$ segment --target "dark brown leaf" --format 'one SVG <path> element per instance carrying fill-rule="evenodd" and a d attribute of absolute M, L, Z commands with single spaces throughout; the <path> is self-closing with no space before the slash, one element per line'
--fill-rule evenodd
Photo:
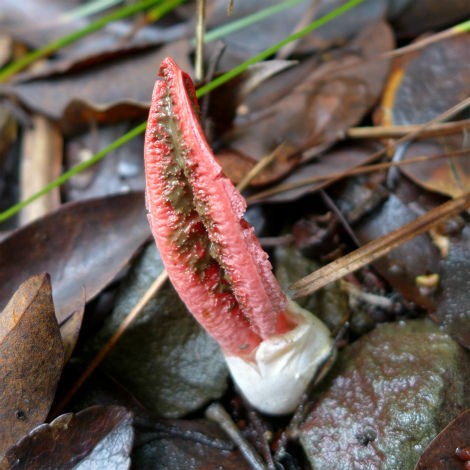
<path fill-rule="evenodd" d="M 303 161 L 307 160 L 340 138 L 347 128 L 359 122 L 377 99 L 382 88 L 388 68 L 388 61 L 374 60 L 366 63 L 362 61 L 389 50 L 393 47 L 393 40 L 389 28 L 383 22 L 364 29 L 346 48 L 340 52 L 336 58 L 320 66 L 289 94 L 272 106 L 268 103 L 264 113 L 266 117 L 262 119 L 258 116 L 251 124 L 239 132 L 230 143 L 230 147 L 257 160 L 270 153 L 283 142 L 288 143 L 292 150 L 289 155 L 303 153 Z M 291 169 L 297 161 L 293 160 Z"/>
<path fill-rule="evenodd" d="M 133 442 L 132 414 L 124 408 L 116 406 L 95 406 L 86 409 L 76 414 L 70 413 L 61 415 L 49 424 L 44 424 L 38 427 L 9 450 L 0 464 L 2 470 L 10 469 L 15 470 L 26 469 L 30 470 L 51 469 L 94 468 L 106 470 L 124 470 L 130 467 L 130 453 Z"/>
<path fill-rule="evenodd" d="M 463 470 L 463 460 L 458 457 L 458 449 L 466 448 L 470 448 L 470 408 L 462 413 L 444 428 L 429 445 L 424 452 L 416 465 L 415 470 Z"/>
<path fill-rule="evenodd" d="M 44 421 L 51 405 L 62 370 L 64 353 L 58 325 L 54 315 L 50 279 L 47 274 L 41 274 L 30 279 L 21 285 L 0 316 L 0 455 L 31 429 Z"/>
<path fill-rule="evenodd" d="M 393 23 L 399 35 L 414 36 L 426 31 L 434 30 L 453 25 L 468 18 L 470 14 L 470 5 L 467 0 L 446 0 L 446 3 L 439 0 L 435 0 L 405 1 L 406 5 L 403 5 L 403 1 L 388 0 L 389 6 L 389 10 L 393 10 L 394 7 L 399 9 L 397 16 L 393 15 Z"/>
<path fill-rule="evenodd" d="M 417 184 L 428 190 L 437 192 L 452 197 L 457 197 L 470 191 L 470 148 L 468 153 L 459 157 L 451 157 L 444 159 L 429 161 L 417 164 L 403 166 L 400 170 Z M 409 159 L 417 156 L 426 155 L 443 154 L 450 151 L 463 149 L 467 146 L 465 132 L 461 135 L 437 138 L 433 140 L 429 140 L 420 142 L 414 142 L 406 151 L 404 158 Z"/>
<path fill-rule="evenodd" d="M 387 83 L 380 110 L 376 115 L 376 121 L 384 125 L 396 125 L 419 124 L 429 121 L 470 95 L 470 34 L 463 34 L 456 37 L 434 43 L 414 54 L 409 54 L 394 61 L 393 68 Z M 470 159 L 466 156 L 459 158 L 440 159 L 402 167 L 401 171 L 418 184 L 427 189 L 456 197 L 470 190 Z M 440 154 L 467 147 L 466 136 L 458 133 L 454 136 L 439 137 L 409 144 L 403 153 L 405 159 L 421 155 Z"/>
<path fill-rule="evenodd" d="M 126 119 L 145 118 L 148 108 L 158 65 L 164 57 L 160 49 L 136 52 L 124 58 L 114 58 L 103 63 L 92 66 L 86 69 L 66 74 L 0 87 L 0 94 L 14 96 L 27 108 L 56 120 L 63 120 L 63 127 L 69 131 L 76 130 L 76 127 L 87 122 L 93 117 L 99 122 L 115 122 Z"/>
<path fill-rule="evenodd" d="M 101 291 L 125 265 L 150 234 L 146 217 L 143 192 L 119 195 L 67 204 L 63 206 L 57 211 L 16 231 L 0 243 L 0 306 L 3 306 L 19 284 L 36 272 L 50 272 L 57 318 L 60 323 L 79 307 L 83 301 L 83 288 L 87 302 Z"/>

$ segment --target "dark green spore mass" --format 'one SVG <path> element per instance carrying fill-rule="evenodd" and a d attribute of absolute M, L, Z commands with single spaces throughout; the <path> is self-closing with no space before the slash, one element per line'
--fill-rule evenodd
<path fill-rule="evenodd" d="M 161 102 L 159 112 L 159 126 L 156 132 L 156 138 L 163 142 L 170 151 L 162 158 L 165 165 L 163 173 L 166 183 L 164 194 L 167 200 L 179 217 L 174 219 L 174 230 L 171 236 L 171 241 L 177 245 L 181 254 L 185 257 L 186 265 L 194 270 L 204 280 L 208 268 L 219 268 L 218 284 L 213 287 L 215 291 L 223 293 L 232 292 L 229 279 L 220 261 L 220 247 L 215 243 L 211 242 L 208 236 L 208 230 L 214 230 L 214 223 L 207 215 L 207 208 L 202 200 L 195 198 L 190 182 L 194 177 L 191 167 L 191 150 L 184 141 L 178 119 L 174 115 L 171 98 L 168 93 Z"/>

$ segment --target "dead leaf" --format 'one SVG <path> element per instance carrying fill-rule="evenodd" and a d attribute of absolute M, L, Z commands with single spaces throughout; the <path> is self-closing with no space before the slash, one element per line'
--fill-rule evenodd
<path fill-rule="evenodd" d="M 143 160 L 143 138 L 135 138 L 116 149 L 98 163 L 74 176 L 63 186 L 67 201 L 100 197 L 130 191 L 144 191 L 145 182 Z M 123 123 L 110 126 L 100 126 L 80 135 L 66 140 L 66 170 L 88 159 L 96 152 L 110 144 L 134 127 L 135 123 Z"/>
<path fill-rule="evenodd" d="M 392 71 L 389 77 L 380 107 L 375 116 L 375 121 L 383 125 L 398 125 L 419 124 L 429 121 L 458 103 L 470 95 L 470 34 L 462 34 L 458 36 L 434 43 L 419 51 L 394 60 Z M 435 160 L 401 167 L 400 171 L 424 188 L 454 197 L 470 191 L 470 159 L 466 157 Z M 438 137 L 408 144 L 403 149 L 403 158 L 407 159 L 419 155 L 429 155 L 460 150 L 468 146 L 465 134 L 458 133 L 454 136 Z"/>
<path fill-rule="evenodd" d="M 35 273 L 44 271 L 50 273 L 53 287 L 53 294 L 57 318 L 60 323 L 82 305 L 84 288 L 87 302 L 100 292 L 126 264 L 150 234 L 145 209 L 143 192 L 117 195 L 67 204 L 45 217 L 14 232 L 0 243 L 0 306 L 4 305 L 20 283 Z"/>
<path fill-rule="evenodd" d="M 463 470 L 463 461 L 457 455 L 457 449 L 470 448 L 470 409 L 463 412 L 447 425 L 435 438 L 424 451 L 417 464 L 414 470 L 425 470 L 429 469 L 438 470 Z"/>
<path fill-rule="evenodd" d="M 393 322 L 380 325 L 341 352 L 336 366 L 331 372 L 326 385 L 301 428 L 301 443 L 313 468 L 331 468 L 331 462 L 340 463 L 339 468 L 356 469 L 412 469 L 421 453 L 445 423 L 459 414 L 469 403 L 468 386 L 470 359 L 464 350 L 429 320 L 422 319 L 403 322 Z"/>
<path fill-rule="evenodd" d="M 132 414 L 122 407 L 116 406 L 95 406 L 86 409 L 76 414 L 72 413 L 61 415 L 49 424 L 44 424 L 36 428 L 14 446 L 8 450 L 0 465 L 0 469 L 21 470 L 19 469 L 38 470 L 48 468 L 63 469 L 70 468 L 93 468 L 107 470 L 127 470 L 130 466 L 130 453 L 133 442 Z"/>
<path fill-rule="evenodd" d="M 393 40 L 389 28 L 383 22 L 366 28 L 345 48 L 333 59 L 321 65 L 290 93 L 271 106 L 271 102 L 265 103 L 264 118 L 257 115 L 253 122 L 244 124 L 229 143 L 230 148 L 257 160 L 270 153 L 283 142 L 290 145 L 297 154 L 304 152 L 303 161 L 308 160 L 340 138 L 347 128 L 359 122 L 377 99 L 382 88 L 388 68 L 388 62 L 377 60 L 364 63 L 363 61 L 389 50 L 393 47 Z M 297 164 L 294 159 L 290 168 Z"/>
<path fill-rule="evenodd" d="M 46 273 L 31 278 L 20 286 L 7 305 L 0 317 L 0 455 L 35 426 L 44 422 L 52 403 L 63 366 L 64 353 L 58 324 L 55 318 L 50 279 Z"/>
<path fill-rule="evenodd" d="M 388 0 L 389 6 L 389 10 L 398 9 L 398 14 L 393 15 L 393 24 L 400 36 L 414 37 L 423 32 L 431 30 L 435 30 L 452 25 L 456 24 L 467 19 L 470 14 L 470 6 L 467 0 L 446 0 L 446 3 L 439 0 L 435 0 L 405 1 L 405 6 L 403 1 Z M 390 10 L 389 14 L 394 13 Z"/>

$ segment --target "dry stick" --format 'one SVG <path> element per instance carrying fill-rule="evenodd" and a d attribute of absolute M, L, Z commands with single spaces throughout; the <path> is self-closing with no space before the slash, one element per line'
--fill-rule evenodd
<path fill-rule="evenodd" d="M 197 82 L 201 82 L 204 76 L 204 69 L 203 65 L 204 59 L 204 46 L 205 24 L 205 4 L 206 0 L 197 0 L 196 4 L 197 8 L 196 37 L 195 66 L 195 79 Z"/>
<path fill-rule="evenodd" d="M 345 133 L 345 137 L 353 139 L 372 139 L 395 138 L 399 138 L 405 135 L 416 131 L 420 125 L 413 125 L 370 126 L 360 127 L 355 127 L 351 128 Z M 470 119 L 458 121 L 442 123 L 432 126 L 420 133 L 420 137 L 436 137 L 455 134 L 461 131 L 470 130 Z"/>
<path fill-rule="evenodd" d="M 129 326 L 140 313 L 150 300 L 156 295 L 168 278 L 169 277 L 165 269 L 154 281 L 136 305 L 129 313 L 109 340 L 105 344 L 83 372 L 54 410 L 55 415 L 60 413 L 84 383 L 101 363 L 105 357 L 121 338 Z"/>
<path fill-rule="evenodd" d="M 220 404 L 212 403 L 206 410 L 205 414 L 207 418 L 217 423 L 233 441 L 235 443 L 246 460 L 254 470 L 266 470 L 266 466 L 257 453 L 247 441 L 245 440 L 240 431 L 227 412 Z"/>
<path fill-rule="evenodd" d="M 318 188 L 314 190 L 319 190 L 337 180 L 354 175 L 363 174 L 385 170 L 394 167 L 400 167 L 413 164 L 426 162 L 441 159 L 447 159 L 453 157 L 462 157 L 467 156 L 470 152 L 470 147 L 464 149 L 452 151 L 440 154 L 416 156 L 405 160 L 390 162 L 386 162 L 353 168 L 342 172 L 335 172 L 303 179 L 290 183 L 280 184 L 267 190 L 259 192 L 247 199 L 248 203 L 253 203 L 264 198 L 294 189 L 309 185 L 318 182 L 325 182 Z M 378 153 L 383 152 L 382 150 L 370 156 L 369 160 L 376 158 Z"/>
<path fill-rule="evenodd" d="M 381 57 L 386 58 L 391 58 L 407 54 L 407 53 L 414 52 L 434 43 L 442 40 L 447 39 L 465 32 L 468 30 L 464 27 L 453 26 L 453 27 L 447 29 L 420 40 L 415 43 L 381 54 Z M 468 23 L 466 22 L 460 26 Z"/>
<path fill-rule="evenodd" d="M 253 179 L 257 176 L 274 161 L 277 157 L 290 150 L 291 150 L 291 146 L 284 142 L 277 147 L 269 154 L 265 156 L 257 163 L 253 167 L 237 185 L 238 191 L 242 192 L 250 183 Z"/>
<path fill-rule="evenodd" d="M 290 288 L 295 291 L 294 298 L 305 296 L 347 275 L 387 254 L 394 249 L 418 235 L 427 231 L 448 217 L 461 212 L 470 206 L 470 192 L 453 200 L 447 202 L 437 207 L 410 223 L 394 231 L 371 242 L 347 255 L 332 262 L 294 283 Z"/>

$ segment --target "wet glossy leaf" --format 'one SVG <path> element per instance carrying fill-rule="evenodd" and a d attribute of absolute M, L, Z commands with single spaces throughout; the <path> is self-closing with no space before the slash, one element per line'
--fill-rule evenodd
<path fill-rule="evenodd" d="M 58 325 L 54 313 L 54 306 L 52 300 L 50 280 L 46 273 L 31 278 L 19 287 L 0 316 L 0 455 L 31 429 L 44 421 L 51 405 L 62 370 L 64 353 Z"/>
<path fill-rule="evenodd" d="M 84 410 L 76 414 L 70 413 L 62 415 L 50 423 L 39 426 L 9 450 L 0 464 L 0 468 L 15 470 L 25 469 L 32 470 L 50 468 L 70 469 L 75 468 L 93 468 L 107 470 L 124 470 L 130 467 L 130 453 L 133 442 L 132 414 L 124 408 L 116 406 L 103 407 L 95 406 Z"/>
<path fill-rule="evenodd" d="M 219 398 L 226 390 L 228 374 L 224 359 L 216 342 L 210 338 L 189 313 L 171 285 L 167 284 L 147 306 L 139 317 L 132 324 L 125 335 L 113 349 L 105 362 L 106 370 L 121 383 L 146 407 L 161 416 L 170 417 L 179 417 L 196 410 L 212 399 Z M 101 336 L 106 339 L 115 331 L 120 323 L 163 269 L 163 264 L 153 243 L 146 250 L 133 269 L 124 283 L 116 300 L 116 305 L 111 318 L 106 324 Z"/>
<path fill-rule="evenodd" d="M 0 306 L 4 305 L 20 283 L 33 274 L 44 271 L 50 273 L 57 318 L 60 323 L 83 303 L 83 289 L 87 301 L 99 293 L 125 265 L 150 234 L 146 217 L 143 193 L 129 193 L 99 199 L 95 199 L 64 205 L 57 211 L 16 231 L 0 243 Z"/>
<path fill-rule="evenodd" d="M 463 467 L 463 460 L 458 457 L 458 449 L 470 448 L 470 409 L 463 412 L 443 429 L 436 437 L 426 449 L 416 465 L 415 470 L 424 470 L 428 469 L 443 470 L 461 470 Z"/>
<path fill-rule="evenodd" d="M 469 376 L 470 356 L 428 319 L 407 322 L 383 324 L 344 350 L 340 355 L 338 366 L 331 374 L 323 394 L 312 410 L 302 428 L 301 441 L 310 462 L 314 468 L 330 468 L 332 462 L 340 462 L 343 468 L 370 468 L 413 469 L 421 453 L 443 426 L 469 405 Z"/>

